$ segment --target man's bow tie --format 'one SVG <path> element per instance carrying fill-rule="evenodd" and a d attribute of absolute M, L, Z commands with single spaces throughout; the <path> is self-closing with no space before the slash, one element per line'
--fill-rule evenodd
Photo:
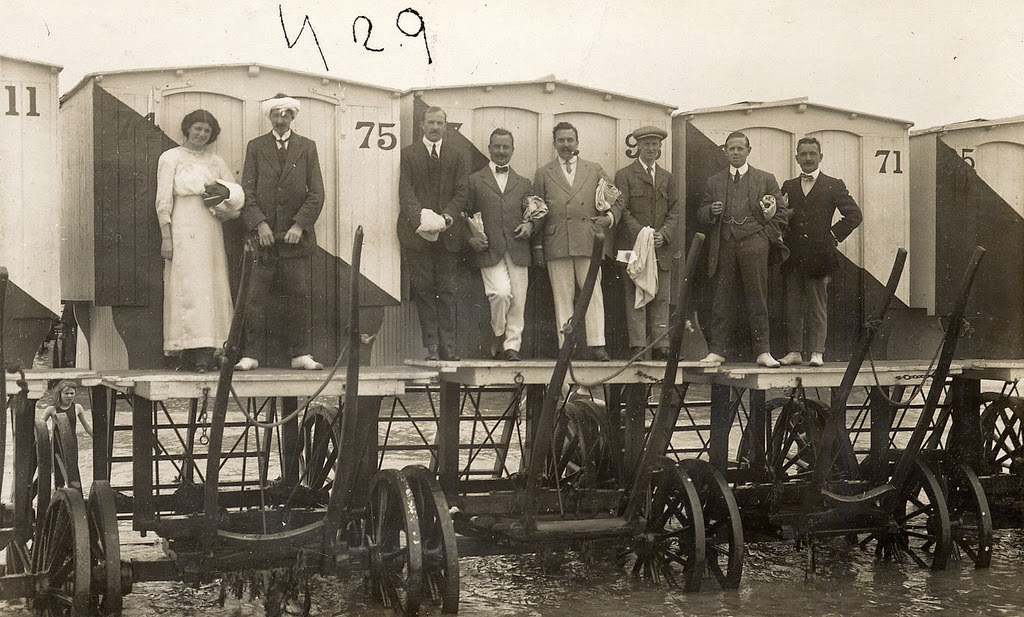
<path fill-rule="evenodd" d="M 495 168 L 495 172 L 500 174 L 503 173 L 508 173 L 509 171 L 509 166 L 496 166 Z"/>
<path fill-rule="evenodd" d="M 801 180 L 806 181 L 812 181 L 814 180 L 814 176 L 812 174 L 802 173 L 800 175 Z"/>

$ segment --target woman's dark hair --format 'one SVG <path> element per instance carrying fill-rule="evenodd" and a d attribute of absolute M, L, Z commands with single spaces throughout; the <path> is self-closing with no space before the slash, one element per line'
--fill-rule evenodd
<path fill-rule="evenodd" d="M 214 144 L 221 131 L 219 124 L 214 116 L 208 111 L 202 109 L 198 109 L 184 116 L 181 126 L 183 136 L 187 137 L 189 129 L 195 124 L 201 122 L 209 124 L 211 128 L 211 136 L 206 144 Z"/>

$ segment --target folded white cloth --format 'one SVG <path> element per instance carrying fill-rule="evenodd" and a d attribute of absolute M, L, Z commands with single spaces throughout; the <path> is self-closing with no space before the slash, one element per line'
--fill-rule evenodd
<path fill-rule="evenodd" d="M 522 221 L 525 223 L 543 218 L 548 213 L 548 207 L 545 201 L 541 197 L 534 195 L 526 195 L 523 200 L 524 202 L 524 208 Z"/>
<path fill-rule="evenodd" d="M 618 199 L 621 195 L 621 191 L 610 182 L 601 177 L 595 195 L 596 209 L 601 212 L 607 212 Z"/>
<path fill-rule="evenodd" d="M 430 209 L 423 208 L 420 213 L 420 225 L 415 232 L 428 241 L 434 242 L 438 240 L 439 233 L 445 229 L 446 222 L 443 216 Z"/>
<path fill-rule="evenodd" d="M 227 188 L 229 192 L 229 196 L 218 204 L 208 208 L 211 214 L 221 213 L 221 220 L 230 220 L 238 217 L 244 204 L 244 191 L 240 185 L 232 182 L 218 179 L 217 183 Z"/>
<path fill-rule="evenodd" d="M 279 96 L 261 102 L 261 111 L 263 116 L 267 116 L 273 111 L 278 109 L 285 110 L 291 110 L 295 116 L 300 112 L 301 105 L 300 101 L 294 98 L 286 96 Z"/>
<path fill-rule="evenodd" d="M 484 225 L 481 212 L 475 212 L 472 217 L 467 217 L 471 232 L 474 236 L 484 241 L 487 241 L 487 237 L 484 229 Z"/>
<path fill-rule="evenodd" d="M 634 304 L 634 308 L 642 308 L 655 297 L 658 287 L 658 276 L 657 259 L 654 244 L 654 229 L 650 227 L 643 227 L 639 232 L 633 248 L 635 259 L 627 265 L 627 273 L 633 281 L 636 289 Z"/>

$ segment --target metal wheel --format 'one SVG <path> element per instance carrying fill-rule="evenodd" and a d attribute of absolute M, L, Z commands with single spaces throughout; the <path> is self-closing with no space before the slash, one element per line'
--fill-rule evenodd
<path fill-rule="evenodd" d="M 698 492 L 689 476 L 670 459 L 660 458 L 652 471 L 640 513 L 646 523 L 643 532 L 632 538 L 627 548 L 625 564 L 633 574 L 658 583 L 664 581 L 668 586 L 690 592 L 700 591 L 705 564 L 705 526 Z"/>
<path fill-rule="evenodd" d="M 551 439 L 551 455 L 548 465 L 548 475 L 556 480 L 559 486 L 566 485 L 578 487 L 594 488 L 599 487 L 614 479 L 612 452 L 607 425 L 594 409 L 587 405 L 574 401 L 569 401 L 557 416 Z"/>
<path fill-rule="evenodd" d="M 939 481 L 929 465 L 920 459 L 916 459 L 905 488 L 895 487 L 901 492 L 893 505 L 891 524 L 886 530 L 869 534 L 861 543 L 862 548 L 873 541 L 877 542 L 875 550 L 876 557 L 889 560 L 902 561 L 904 555 L 910 556 L 920 567 L 929 568 L 934 571 L 946 569 L 952 549 L 952 532 L 948 507 Z"/>
<path fill-rule="evenodd" d="M 35 593 L 32 603 L 37 615 L 44 616 L 82 616 L 91 614 L 90 599 L 91 568 L 89 530 L 85 503 L 80 491 L 72 488 L 60 488 L 55 491 L 45 514 L 36 530 L 33 545 L 31 570 L 36 578 Z"/>
<path fill-rule="evenodd" d="M 417 615 L 421 601 L 423 585 L 423 561 L 422 544 L 415 502 L 411 488 L 398 470 L 386 469 L 378 472 L 371 481 L 369 504 L 370 536 L 368 540 L 370 562 L 369 581 L 372 593 L 380 599 L 385 606 L 410 617 Z"/>
<path fill-rule="evenodd" d="M 300 428 L 299 473 L 299 485 L 308 490 L 308 496 L 314 504 L 324 505 L 328 503 L 333 485 L 335 464 L 338 456 L 338 445 L 341 440 L 341 414 L 336 408 L 316 405 L 310 407 L 306 413 Z"/>
<path fill-rule="evenodd" d="M 981 417 L 981 421 L 983 440 L 983 459 L 988 468 L 988 472 L 995 474 L 1013 474 L 1024 477 L 1024 398 L 1003 396 L 997 393 L 981 393 L 982 402 L 987 405 Z"/>
<path fill-rule="evenodd" d="M 950 469 L 946 477 L 946 495 L 951 523 L 954 559 L 962 559 L 964 555 L 973 562 L 975 568 L 988 568 L 991 563 L 993 540 L 993 525 L 991 511 L 983 488 L 977 476 L 967 464 L 959 463 Z"/>
<path fill-rule="evenodd" d="M 435 475 L 426 467 L 419 465 L 411 465 L 403 468 L 402 473 L 412 490 L 419 518 L 419 526 L 422 539 L 424 595 L 441 604 L 443 613 L 457 613 L 459 606 L 460 579 L 457 541 L 447 499 Z"/>
<path fill-rule="evenodd" d="M 120 615 L 122 610 L 122 591 L 120 545 L 116 516 L 117 512 L 114 492 L 107 480 L 97 480 L 92 485 L 87 504 L 90 541 L 91 568 L 97 575 L 93 583 L 91 605 L 96 615 Z"/>
<path fill-rule="evenodd" d="M 78 461 L 78 440 L 69 420 L 63 413 L 56 413 L 51 416 L 53 420 L 53 436 L 52 443 L 53 451 L 54 487 L 68 486 L 81 491 L 82 486 Z"/>
<path fill-rule="evenodd" d="M 725 478 L 716 468 L 706 461 L 689 459 L 679 462 L 682 469 L 687 472 L 696 487 L 700 502 L 705 526 L 706 560 L 706 572 L 721 589 L 738 589 L 742 575 L 744 548 L 743 532 L 739 509 L 734 496 Z"/>

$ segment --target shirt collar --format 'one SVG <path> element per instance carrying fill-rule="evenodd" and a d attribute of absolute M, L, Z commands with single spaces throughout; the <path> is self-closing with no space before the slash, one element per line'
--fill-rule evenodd
<path fill-rule="evenodd" d="M 737 168 L 741 175 L 746 175 L 749 169 L 749 163 L 744 163 L 741 167 L 735 168 L 730 166 L 729 172 L 730 176 L 735 175 Z"/>
<path fill-rule="evenodd" d="M 657 166 L 656 162 L 648 166 L 646 163 L 641 160 L 642 159 L 637 158 L 637 160 L 641 167 L 645 172 L 649 168 L 656 172 L 657 168 Z"/>
<path fill-rule="evenodd" d="M 574 156 L 567 160 L 563 159 L 560 156 L 558 159 L 560 165 L 564 168 L 565 163 L 568 162 L 575 168 L 578 161 L 578 155 L 574 155 Z"/>
<path fill-rule="evenodd" d="M 289 129 L 284 135 L 278 136 L 277 133 L 272 131 L 272 135 L 273 134 L 275 139 L 280 141 L 281 140 L 289 140 L 293 132 Z"/>
<path fill-rule="evenodd" d="M 442 146 L 443 139 L 440 139 L 435 142 L 430 142 L 425 136 L 422 138 L 422 142 L 426 148 L 429 153 L 432 148 L 432 146 L 436 145 L 439 154 Z"/>
<path fill-rule="evenodd" d="M 820 173 L 820 167 L 809 173 L 809 175 L 811 175 L 815 181 L 816 181 Z M 806 172 L 801 171 L 801 176 L 805 174 Z"/>

